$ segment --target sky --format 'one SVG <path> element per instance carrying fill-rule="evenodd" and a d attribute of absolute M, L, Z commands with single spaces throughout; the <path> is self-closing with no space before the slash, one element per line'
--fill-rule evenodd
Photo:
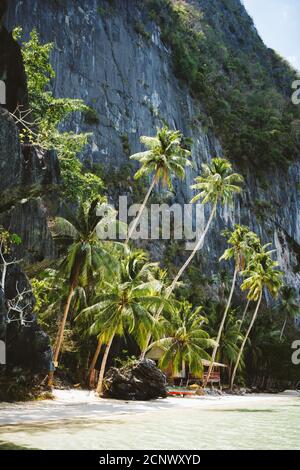
<path fill-rule="evenodd" d="M 290 62 L 294 67 L 300 71 L 300 0 L 242 0 L 248 12 L 253 19 L 257 29 L 260 35 L 267 46 L 274 49 L 282 56 Z"/>

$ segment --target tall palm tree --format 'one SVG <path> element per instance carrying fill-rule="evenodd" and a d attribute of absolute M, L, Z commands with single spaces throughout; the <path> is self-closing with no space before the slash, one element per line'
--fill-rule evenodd
<path fill-rule="evenodd" d="M 108 269 L 113 270 L 113 259 L 99 240 L 97 236 L 97 227 L 100 222 L 96 214 L 99 200 L 97 199 L 90 203 L 82 203 L 78 208 L 77 213 L 73 213 L 66 208 L 68 218 L 57 217 L 52 223 L 51 228 L 53 234 L 53 238 L 68 248 L 67 254 L 63 260 L 61 267 L 61 271 L 67 276 L 69 288 L 61 322 L 60 323 L 54 347 L 53 356 L 54 367 L 57 367 L 58 359 L 63 341 L 64 333 L 72 299 L 75 290 L 78 285 L 85 286 L 90 282 L 93 276 L 93 272 L 101 270 L 104 266 Z M 48 376 L 48 385 L 52 387 L 54 372 L 50 372 Z"/>
<path fill-rule="evenodd" d="M 220 158 L 216 158 L 211 160 L 211 164 L 202 164 L 203 174 L 195 179 L 196 184 L 190 187 L 201 191 L 192 199 L 191 203 L 195 202 L 201 199 L 203 205 L 208 203 L 212 204 L 212 208 L 210 216 L 205 228 L 194 249 L 184 264 L 180 269 L 167 290 L 165 296 L 167 301 L 176 287 L 181 277 L 201 247 L 212 221 L 215 216 L 218 203 L 224 205 L 232 202 L 234 195 L 241 192 L 241 185 L 245 179 L 239 174 L 233 172 L 231 163 L 228 160 Z M 159 318 L 163 309 L 163 304 L 157 312 L 156 317 Z M 152 336 L 149 333 L 146 348 Z M 143 351 L 142 356 L 145 355 Z"/>
<path fill-rule="evenodd" d="M 126 243 L 127 245 L 131 237 L 139 222 L 151 194 L 156 184 L 161 180 L 163 185 L 171 187 L 171 177 L 173 174 L 182 180 L 185 175 L 185 167 L 191 164 L 188 158 L 190 155 L 190 151 L 184 148 L 182 143 L 183 137 L 179 131 L 173 131 L 165 127 L 157 130 L 157 135 L 153 137 L 142 136 L 140 140 L 149 150 L 132 155 L 130 159 L 138 161 L 142 165 L 133 178 L 137 179 L 153 174 L 152 181 L 139 211 L 128 232 Z"/>
<path fill-rule="evenodd" d="M 300 306 L 299 301 L 297 297 L 297 293 L 296 289 L 291 286 L 284 285 L 281 290 L 280 295 L 281 293 L 281 301 L 279 307 L 278 305 L 278 310 L 285 313 L 285 317 L 283 325 L 281 329 L 280 336 L 280 341 L 282 340 L 287 323 L 289 319 L 294 319 L 300 315 Z"/>
<path fill-rule="evenodd" d="M 154 342 L 149 346 L 149 350 L 156 346 L 162 349 L 163 353 L 160 362 L 160 367 L 165 370 L 170 364 L 174 374 L 182 371 L 182 367 L 187 364 L 189 368 L 189 373 L 197 377 L 202 377 L 203 371 L 202 359 L 211 359 L 206 350 L 214 345 L 214 341 L 210 339 L 208 333 L 203 329 L 203 325 L 207 320 L 201 315 L 202 307 L 199 307 L 193 310 L 192 305 L 184 301 L 175 312 L 164 319 L 164 327 L 166 336 Z"/>
<path fill-rule="evenodd" d="M 131 333 L 138 329 L 142 322 L 146 329 L 151 329 L 154 321 L 151 311 L 151 306 L 159 304 L 162 300 L 159 296 L 160 285 L 156 281 L 142 282 L 136 283 L 135 281 L 125 282 L 120 284 L 118 278 L 114 283 L 105 283 L 104 288 L 108 293 L 104 295 L 101 294 L 94 305 L 83 310 L 79 315 L 92 323 L 90 329 L 91 334 L 96 334 L 106 344 L 101 366 L 97 388 L 97 392 L 101 395 L 103 388 L 103 383 L 107 361 L 111 346 L 115 336 L 122 336 L 127 329 Z"/>
<path fill-rule="evenodd" d="M 264 287 L 268 290 L 271 296 L 276 297 L 282 285 L 283 272 L 277 269 L 278 263 L 272 260 L 269 251 L 255 254 L 243 274 L 245 278 L 241 286 L 242 291 L 248 291 L 248 299 L 252 300 L 257 302 L 253 316 L 241 346 L 231 379 L 231 388 L 233 388 L 235 378 L 238 366 L 243 353 L 244 348 L 246 344 L 258 314 L 262 299 Z"/>
<path fill-rule="evenodd" d="M 236 225 L 232 232 L 226 231 L 223 232 L 224 235 L 229 237 L 227 241 L 230 247 L 226 249 L 220 260 L 227 260 L 234 259 L 235 265 L 231 288 L 224 313 L 219 327 L 215 346 L 213 350 L 211 363 L 210 364 L 204 385 L 205 387 L 209 379 L 212 371 L 219 345 L 220 340 L 227 316 L 230 308 L 235 287 L 238 273 L 245 269 L 245 263 L 247 258 L 253 251 L 252 247 L 260 244 L 259 237 L 246 226 Z"/>
<path fill-rule="evenodd" d="M 240 174 L 232 172 L 232 166 L 228 160 L 220 158 L 216 158 L 212 160 L 211 164 L 202 164 L 203 174 L 195 179 L 196 183 L 192 188 L 200 191 L 191 201 L 191 203 L 195 202 L 201 199 L 203 205 L 210 203 L 212 204 L 212 208 L 210 217 L 204 230 L 193 251 L 175 277 L 168 291 L 168 295 L 170 295 L 181 277 L 202 245 L 211 223 L 216 213 L 217 205 L 219 202 L 223 205 L 232 202 L 234 194 L 241 192 L 241 183 L 243 182 L 243 178 Z"/>
<path fill-rule="evenodd" d="M 243 336 L 240 330 L 240 321 L 236 317 L 236 310 L 230 309 L 228 313 L 220 339 L 217 353 L 214 361 L 228 365 L 228 375 L 230 378 L 232 365 L 237 359 L 239 351 L 239 346 L 243 340 Z M 209 309 L 208 326 L 208 332 L 212 338 L 216 337 L 219 327 L 221 318 L 223 317 L 224 311 L 224 302 L 210 302 L 207 308 Z M 241 359 L 241 367 L 245 366 Z"/>

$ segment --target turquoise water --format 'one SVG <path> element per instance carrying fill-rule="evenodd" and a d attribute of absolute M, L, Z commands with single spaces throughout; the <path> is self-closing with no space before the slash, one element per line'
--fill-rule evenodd
<path fill-rule="evenodd" d="M 277 400 L 275 397 L 249 404 L 247 400 L 242 406 L 232 405 L 209 405 L 209 409 L 205 409 L 201 406 L 168 409 L 164 409 L 114 416 L 110 419 L 106 419 L 91 421 L 85 418 L 64 422 L 56 422 L 49 424 L 32 424 L 0 427 L 0 440 L 18 445 L 44 449 L 94 449 L 98 450 L 113 449 L 187 449 L 195 450 L 210 449 L 300 449 L 300 398 L 292 397 Z"/>

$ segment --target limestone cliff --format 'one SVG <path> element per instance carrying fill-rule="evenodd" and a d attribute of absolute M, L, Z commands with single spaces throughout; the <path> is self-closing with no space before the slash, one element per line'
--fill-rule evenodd
<path fill-rule="evenodd" d="M 52 61 L 57 74 L 52 87 L 57 96 L 67 96 L 83 99 L 98 112 L 100 123 L 90 125 L 78 116 L 74 119 L 77 129 L 93 131 L 93 137 L 82 158 L 107 167 L 121 167 L 128 163 L 128 154 L 140 150 L 139 136 L 152 134 L 164 121 L 193 139 L 192 155 L 195 169 L 188 170 L 184 183 L 176 183 L 176 199 L 181 203 L 190 201 L 191 193 L 189 187 L 203 162 L 222 152 L 221 141 L 217 126 L 209 131 L 198 116 L 205 113 L 203 104 L 193 97 L 185 83 L 177 79 L 174 73 L 171 50 L 162 38 L 161 31 L 156 22 L 149 20 L 139 0 L 75 0 L 56 1 L 44 0 L 11 0 L 6 20 L 9 29 L 19 24 L 27 34 L 36 27 L 43 41 L 55 43 Z M 246 177 L 246 189 L 234 210 L 220 210 L 204 252 L 199 256 L 199 262 L 207 274 L 212 272 L 222 251 L 224 242 L 220 241 L 220 229 L 235 222 L 247 224 L 261 235 L 264 241 L 272 241 L 278 250 L 280 263 L 286 273 L 289 282 L 300 288 L 300 161 L 295 161 L 287 172 L 280 167 L 265 176 L 263 184 L 257 177 L 257 173 L 251 165 L 243 171 Z M 272 64 L 274 57 L 262 43 L 252 22 L 239 0 L 201 0 L 188 3 L 203 10 L 212 29 L 218 30 L 227 45 L 241 49 L 244 55 L 256 53 L 259 64 L 268 63 L 272 70 L 270 77 L 277 89 L 282 89 L 282 95 L 290 93 L 288 79 Z"/>

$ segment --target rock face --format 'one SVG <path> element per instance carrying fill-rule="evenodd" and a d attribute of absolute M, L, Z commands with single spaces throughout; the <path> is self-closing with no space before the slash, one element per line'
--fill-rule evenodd
<path fill-rule="evenodd" d="M 15 369 L 24 373 L 28 372 L 31 375 L 42 372 L 47 372 L 51 369 L 52 363 L 52 352 L 49 338 L 43 331 L 37 321 L 36 317 L 33 312 L 35 300 L 30 289 L 29 281 L 18 265 L 11 265 L 8 270 L 6 278 L 5 289 L 5 293 L 0 295 L 0 339 L 5 340 L 6 350 L 6 365 L 1 366 L 1 370 L 7 375 L 14 374 Z M 24 298 L 20 301 L 20 305 L 25 307 L 23 313 L 25 321 L 23 326 L 20 321 L 7 322 L 7 306 L 9 302 L 17 297 L 18 291 L 22 293 L 26 291 Z M 17 318 L 19 313 L 10 312 L 10 317 Z"/>
<path fill-rule="evenodd" d="M 129 400 L 148 400 L 160 398 L 165 398 L 167 395 L 166 385 L 167 385 L 165 375 L 158 369 L 153 360 L 145 359 L 137 362 L 129 366 L 125 366 L 121 369 L 111 368 L 105 376 L 105 386 L 104 397 L 111 398 Z"/>
<path fill-rule="evenodd" d="M 52 191 L 59 182 L 59 165 L 54 152 L 43 152 L 28 145 L 20 145 L 17 126 L 8 111 L 14 111 L 17 105 L 27 106 L 27 87 L 20 48 L 0 22 L 0 79 L 5 81 L 7 94 L 7 109 L 0 108 L 0 169 L 1 173 L 0 190 L 0 225 L 12 233 L 16 233 L 23 239 L 20 247 L 4 257 L 26 258 L 30 262 L 42 261 L 46 257 L 54 254 L 53 244 L 47 226 L 44 194 Z M 1 345 L 5 344 L 6 359 L 0 367 L 0 400 L 5 400 L 8 394 L 16 398 L 26 398 L 36 380 L 35 374 L 48 372 L 52 366 L 52 354 L 49 337 L 42 330 L 34 313 L 35 300 L 26 276 L 18 264 L 8 265 L 4 285 L 4 292 L 0 287 L 0 335 Z M 0 17 L 6 2 L 0 1 Z"/>
<path fill-rule="evenodd" d="M 196 117 L 204 111 L 200 103 L 193 99 L 186 87 L 175 78 L 172 64 L 171 53 L 161 39 L 161 32 L 155 23 L 144 18 L 140 2 L 136 0 L 122 0 L 106 1 L 90 0 L 43 2 L 36 0 L 11 0 L 6 21 L 9 28 L 20 24 L 27 35 L 35 27 L 40 34 L 42 41 L 55 43 L 52 60 L 56 73 L 52 88 L 58 97 L 82 98 L 97 111 L 100 121 L 98 125 L 89 125 L 77 115 L 74 125 L 94 133 L 89 146 L 82 157 L 101 164 L 106 168 L 112 167 L 120 169 L 129 162 L 128 155 L 142 149 L 138 139 L 142 135 L 153 135 L 158 127 L 165 121 L 171 126 L 179 129 L 194 141 L 192 153 L 194 168 L 188 170 L 185 181 L 176 183 L 176 201 L 182 204 L 190 201 L 191 193 L 190 186 L 202 163 L 217 155 L 222 155 L 222 149 L 217 136 L 205 129 Z M 299 189 L 300 173 L 300 164 L 298 160 L 287 174 L 279 170 L 271 175 L 266 175 L 263 186 L 250 170 L 247 176 L 247 188 L 234 209 L 220 209 L 204 248 L 199 255 L 198 262 L 202 272 L 209 275 L 219 269 L 218 259 L 226 245 L 219 235 L 220 230 L 235 223 L 244 223 L 257 232 L 265 242 L 271 241 L 278 250 L 280 262 L 289 282 L 299 289 L 300 281 L 300 193 Z M 192 3 L 202 8 L 212 27 L 220 29 L 226 43 L 236 47 L 243 47 L 244 53 L 252 54 L 258 35 L 252 22 L 239 0 L 230 1 L 231 7 L 226 7 L 227 3 L 220 0 L 201 0 Z M 260 60 L 267 60 L 268 50 L 259 39 Z M 138 21 L 146 27 L 144 34 L 136 27 Z M 202 213 L 202 226 L 209 213 Z M 281 86 L 288 94 L 286 83 Z"/>
<path fill-rule="evenodd" d="M 43 154 L 29 147 L 21 147 L 18 138 L 18 131 L 13 120 L 6 110 L 0 109 L 0 166 L 1 170 L 0 205 L 0 224 L 14 233 L 18 233 L 22 239 L 22 245 L 11 254 L 17 258 L 26 256 L 28 261 L 36 261 L 43 259 L 46 253 L 50 254 L 52 241 L 48 232 L 46 216 L 42 209 L 42 198 L 35 198 L 58 183 L 59 171 L 56 157 L 53 151 Z M 6 365 L 1 366 L 0 370 L 10 377 L 16 371 L 31 375 L 35 373 L 48 371 L 51 367 L 51 361 L 52 355 L 49 337 L 42 331 L 33 312 L 35 301 L 31 291 L 25 295 L 20 304 L 25 307 L 26 322 L 23 326 L 20 321 L 7 322 L 7 311 L 9 302 L 17 297 L 18 292 L 30 291 L 30 286 L 27 278 L 16 263 L 8 268 L 5 284 L 5 292 L 0 291 L 0 340 L 5 341 L 6 351 Z M 31 227 L 34 227 L 32 237 L 28 239 Z M 34 251 L 29 251 L 31 243 Z"/>
<path fill-rule="evenodd" d="M 27 85 L 25 72 L 20 47 L 17 42 L 13 39 L 12 35 L 1 23 L 2 17 L 5 12 L 7 5 L 7 0 L 1 0 L 0 5 L 0 78 L 6 85 L 6 101 L 5 106 L 10 112 L 14 112 L 18 105 L 23 107 L 23 109 L 27 107 L 28 103 Z"/>

